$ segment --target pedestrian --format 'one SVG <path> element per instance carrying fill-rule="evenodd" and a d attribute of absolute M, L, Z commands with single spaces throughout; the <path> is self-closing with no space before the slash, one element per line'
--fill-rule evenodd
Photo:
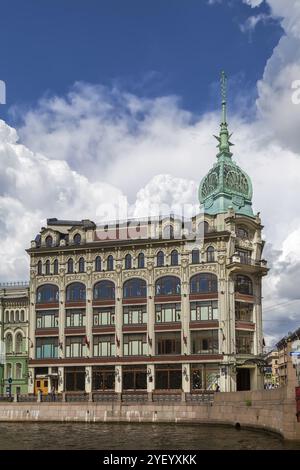
<path fill-rule="evenodd" d="M 52 401 L 55 401 L 55 397 L 56 399 L 55 394 L 55 388 L 56 387 L 52 386 L 51 391 L 51 395 Z"/>

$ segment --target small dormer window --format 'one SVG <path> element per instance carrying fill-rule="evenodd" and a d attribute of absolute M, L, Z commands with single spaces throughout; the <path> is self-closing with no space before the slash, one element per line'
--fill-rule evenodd
<path fill-rule="evenodd" d="M 77 235 L 76 233 L 73 239 L 74 243 L 74 244 L 79 245 L 81 242 L 81 236 L 78 232 Z"/>
<path fill-rule="evenodd" d="M 53 239 L 51 235 L 48 235 L 45 240 L 45 243 L 47 247 L 52 247 L 53 243 Z"/>

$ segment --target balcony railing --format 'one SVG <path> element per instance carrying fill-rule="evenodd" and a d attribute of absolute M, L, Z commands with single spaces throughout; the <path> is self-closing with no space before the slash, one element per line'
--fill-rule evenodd
<path fill-rule="evenodd" d="M 266 260 L 253 260 L 252 258 L 242 257 L 237 254 L 234 254 L 230 259 L 230 264 L 233 263 L 241 264 L 246 265 L 260 267 L 265 267 L 268 265 L 267 264 Z"/>

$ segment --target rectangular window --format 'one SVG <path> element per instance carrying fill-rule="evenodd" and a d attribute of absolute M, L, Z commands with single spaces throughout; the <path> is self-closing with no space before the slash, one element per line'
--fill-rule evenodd
<path fill-rule="evenodd" d="M 175 390 L 182 389 L 182 366 L 179 364 L 170 365 L 167 364 L 163 365 L 155 365 L 155 388 L 158 390 Z"/>
<path fill-rule="evenodd" d="M 66 357 L 83 357 L 85 354 L 86 350 L 86 346 L 84 342 L 84 337 L 79 336 L 81 337 L 73 336 L 75 337 L 66 337 Z"/>
<path fill-rule="evenodd" d="M 65 387 L 66 391 L 85 391 L 85 368 L 83 367 L 72 367 L 68 368 L 69 367 L 65 368 Z"/>
<path fill-rule="evenodd" d="M 58 310 L 48 310 L 44 311 L 37 311 L 36 314 L 36 327 L 37 329 L 50 328 L 58 328 Z"/>
<path fill-rule="evenodd" d="M 93 353 L 94 357 L 104 357 L 115 356 L 115 336 L 113 335 L 97 335 L 99 336 L 94 336 L 93 341 Z"/>
<path fill-rule="evenodd" d="M 147 390 L 147 370 L 146 366 L 140 365 L 142 366 L 123 366 L 123 390 Z"/>
<path fill-rule="evenodd" d="M 123 344 L 124 356 L 131 356 L 146 355 L 147 353 L 147 344 L 146 335 L 144 334 L 133 334 L 129 335 L 125 334 L 123 340 Z"/>
<path fill-rule="evenodd" d="M 181 320 L 181 304 L 179 303 L 171 303 L 169 304 L 157 304 L 155 305 L 156 317 L 156 323 L 180 322 Z"/>
<path fill-rule="evenodd" d="M 235 302 L 235 316 L 236 320 L 241 321 L 252 322 L 253 320 L 253 304 L 251 304 L 243 302 Z"/>
<path fill-rule="evenodd" d="M 66 312 L 66 327 L 83 327 L 86 325 L 86 321 L 85 310 L 80 309 L 76 309 L 72 310 L 67 309 Z"/>
<path fill-rule="evenodd" d="M 59 357 L 58 356 L 58 338 L 52 338 L 49 337 L 45 338 L 37 338 L 36 341 L 36 359 L 55 358 Z"/>
<path fill-rule="evenodd" d="M 200 302 L 191 302 L 190 307 L 191 322 L 192 321 L 205 321 L 218 320 L 218 301 L 208 301 L 202 302 L 198 301 Z"/>
<path fill-rule="evenodd" d="M 124 325 L 131 324 L 146 324 L 147 322 L 147 316 L 146 305 L 140 305 L 142 306 L 136 305 L 138 306 L 129 306 L 123 307 L 123 321 Z"/>
<path fill-rule="evenodd" d="M 93 326 L 113 326 L 115 323 L 115 310 L 113 307 L 109 308 L 106 307 L 104 308 L 95 309 L 93 315 Z"/>
<path fill-rule="evenodd" d="M 180 332 L 172 333 L 157 333 L 156 336 L 156 354 L 159 355 L 177 354 L 181 354 L 181 334 Z"/>
<path fill-rule="evenodd" d="M 192 354 L 219 354 L 218 337 L 218 330 L 203 330 L 201 331 L 195 331 L 191 332 L 191 344 Z"/>
<path fill-rule="evenodd" d="M 205 390 L 214 391 L 218 383 L 218 380 L 220 376 L 220 372 L 219 368 L 217 364 L 192 364 L 191 369 L 191 383 L 193 391 L 201 390 Z"/>

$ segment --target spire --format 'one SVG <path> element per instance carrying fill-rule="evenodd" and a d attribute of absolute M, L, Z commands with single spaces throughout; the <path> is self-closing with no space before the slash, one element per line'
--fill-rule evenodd
<path fill-rule="evenodd" d="M 214 136 L 219 142 L 217 146 L 219 149 L 219 154 L 217 155 L 218 159 L 222 154 L 223 155 L 231 158 L 232 154 L 229 147 L 233 145 L 229 140 L 231 136 L 228 131 L 227 116 L 227 76 L 223 70 L 221 73 L 221 86 L 222 108 L 222 117 L 220 127 L 220 131 L 219 136 Z"/>

